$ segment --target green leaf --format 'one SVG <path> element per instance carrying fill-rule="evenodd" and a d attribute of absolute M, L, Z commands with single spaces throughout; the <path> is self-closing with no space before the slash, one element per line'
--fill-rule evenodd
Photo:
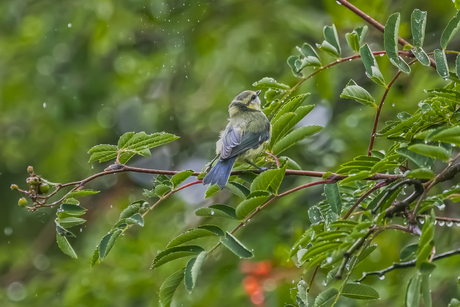
<path fill-rule="evenodd" d="M 310 207 L 308 210 L 308 214 L 310 221 L 313 226 L 321 223 L 324 222 L 324 218 L 321 211 L 317 205 Z"/>
<path fill-rule="evenodd" d="M 399 148 L 395 151 L 399 154 L 411 160 L 415 163 L 420 167 L 431 167 L 433 163 L 433 160 L 423 155 L 418 154 L 409 150 L 410 149 L 404 148 Z"/>
<path fill-rule="evenodd" d="M 184 277 L 185 275 L 185 279 L 184 281 L 186 290 L 190 293 L 192 293 L 195 287 L 197 278 L 199 274 L 202 264 L 204 260 L 207 256 L 207 252 L 203 250 L 196 258 L 192 258 L 188 263 L 186 267 Z"/>
<path fill-rule="evenodd" d="M 270 194 L 270 193 L 263 191 L 257 191 L 248 195 L 247 199 L 243 201 L 237 206 L 235 211 L 237 219 L 241 220 L 245 218 L 253 211 L 258 207 L 264 203 L 269 198 Z"/>
<path fill-rule="evenodd" d="M 135 132 L 126 132 L 120 137 L 117 145 L 118 149 L 127 148 L 129 140 L 135 135 Z"/>
<path fill-rule="evenodd" d="M 446 56 L 443 50 L 437 49 L 435 50 L 434 51 L 434 56 L 436 64 L 436 70 L 439 75 L 443 78 L 445 79 L 449 77 L 449 70 L 447 61 Z"/>
<path fill-rule="evenodd" d="M 58 246 L 64 254 L 76 259 L 78 258 L 74 250 L 68 241 L 66 237 L 61 235 L 58 233 L 56 233 L 56 239 Z"/>
<path fill-rule="evenodd" d="M 403 261 L 407 261 L 413 258 L 418 248 L 418 244 L 410 244 L 402 249 L 400 255 L 400 260 Z"/>
<path fill-rule="evenodd" d="M 170 307 L 174 293 L 184 278 L 185 268 L 182 269 L 169 276 L 163 283 L 160 288 L 159 294 L 159 298 L 161 306 L 164 307 Z"/>
<path fill-rule="evenodd" d="M 274 123 L 283 115 L 290 112 L 295 112 L 297 109 L 304 101 L 310 94 L 311 93 L 306 93 L 294 97 L 282 105 L 280 109 L 274 116 L 270 122 Z"/>
<path fill-rule="evenodd" d="M 448 306 L 449 307 L 460 307 L 460 301 L 454 298 L 452 298 Z"/>
<path fill-rule="evenodd" d="M 195 211 L 195 215 L 199 216 L 212 217 L 228 218 L 232 219 L 236 219 L 236 216 L 235 209 L 231 207 L 226 205 L 216 204 L 217 205 L 212 205 L 206 208 L 202 208 L 198 209 Z"/>
<path fill-rule="evenodd" d="M 286 156 L 282 156 L 278 158 L 281 163 L 285 163 L 287 167 L 287 169 L 297 170 L 301 170 L 302 169 L 298 163 L 292 159 Z"/>
<path fill-rule="evenodd" d="M 62 214 L 66 216 L 80 216 L 84 214 L 88 210 L 78 205 L 64 203 L 62 204 L 61 204 L 60 208 L 57 213 L 59 217 Z"/>
<path fill-rule="evenodd" d="M 336 49 L 338 55 L 336 56 L 340 58 L 341 50 L 340 44 L 336 28 L 334 24 L 331 25 L 333 26 L 326 26 L 323 28 L 323 32 L 325 40 Z"/>
<path fill-rule="evenodd" d="M 287 59 L 287 63 L 291 69 L 292 72 L 294 76 L 299 78 L 303 77 L 303 76 L 298 69 L 297 69 L 295 64 L 300 61 L 298 56 L 291 56 Z"/>
<path fill-rule="evenodd" d="M 364 105 L 372 106 L 376 108 L 378 108 L 376 104 L 375 105 L 375 100 L 370 94 L 370 93 L 360 86 L 356 84 L 353 80 L 350 80 L 350 81 L 347 85 L 343 90 L 340 96 L 342 98 L 349 99 L 353 99 L 360 103 Z"/>
<path fill-rule="evenodd" d="M 447 150 L 441 147 L 428 145 L 424 144 L 416 144 L 408 147 L 409 150 L 418 154 L 445 161 L 449 160 L 449 154 Z"/>
<path fill-rule="evenodd" d="M 368 45 L 369 44 L 364 44 L 359 50 L 361 57 L 362 60 L 366 70 L 366 75 L 377 84 L 386 87 L 386 84 L 382 74 L 381 73 L 377 62 Z"/>
<path fill-rule="evenodd" d="M 336 298 L 339 293 L 337 289 L 333 288 L 330 288 L 320 293 L 315 299 L 313 307 L 324 307 L 328 306 L 328 302 L 331 300 Z"/>
<path fill-rule="evenodd" d="M 359 263 L 366 259 L 377 247 L 377 245 L 376 244 L 368 246 L 359 256 L 358 259 L 358 263 Z"/>
<path fill-rule="evenodd" d="M 296 67 L 299 71 L 303 70 L 306 67 L 313 67 L 314 69 L 317 67 L 321 67 L 321 63 L 318 58 L 311 56 L 307 56 L 309 57 L 305 57 L 295 63 Z"/>
<path fill-rule="evenodd" d="M 359 38 L 357 33 L 354 29 L 351 33 L 346 33 L 345 37 L 348 44 L 353 51 L 358 52 L 359 52 L 360 47 Z"/>
<path fill-rule="evenodd" d="M 105 258 L 108 254 L 112 248 L 120 234 L 124 231 L 120 229 L 118 229 L 113 232 L 106 235 L 102 238 L 99 245 L 97 249 L 99 250 L 99 257 L 101 260 Z"/>
<path fill-rule="evenodd" d="M 326 254 L 326 252 L 336 249 L 338 246 L 342 244 L 342 242 L 334 241 L 332 242 L 324 242 L 317 244 L 314 246 L 308 249 L 306 253 L 302 256 L 300 260 L 303 262 L 313 258 L 318 255 L 322 254 Z"/>
<path fill-rule="evenodd" d="M 226 184 L 226 189 L 230 190 L 231 192 L 239 197 L 244 199 L 250 194 L 250 190 L 247 187 L 240 183 L 233 181 L 229 181 L 227 185 Z"/>
<path fill-rule="evenodd" d="M 205 198 L 208 198 L 214 195 L 218 192 L 220 191 L 220 189 L 218 185 L 216 184 L 212 185 L 209 185 L 207 189 L 205 194 Z"/>
<path fill-rule="evenodd" d="M 253 86 L 260 89 L 276 89 L 286 91 L 290 89 L 290 88 L 288 85 L 277 82 L 275 79 L 267 77 L 265 77 L 260 80 L 252 84 L 252 86 Z"/>
<path fill-rule="evenodd" d="M 171 177 L 171 181 L 173 185 L 174 189 L 175 188 L 184 181 L 195 173 L 194 172 L 193 170 L 185 170 L 178 173 Z"/>
<path fill-rule="evenodd" d="M 443 32 L 441 36 L 440 42 L 442 49 L 445 49 L 453 37 L 459 29 L 460 27 L 460 12 L 457 12 L 456 16 L 451 19 L 446 27 Z"/>
<path fill-rule="evenodd" d="M 423 47 L 415 47 L 411 49 L 412 52 L 420 63 L 425 66 L 430 66 L 431 63 L 429 58 L 428 56 L 422 48 Z"/>
<path fill-rule="evenodd" d="M 232 235 L 228 232 L 227 231 L 225 238 L 221 239 L 222 244 L 225 246 L 236 255 L 241 258 L 252 258 L 253 256 L 252 252 L 250 251 L 240 242 Z"/>
<path fill-rule="evenodd" d="M 437 130 L 436 133 L 429 135 L 428 138 L 430 140 L 456 144 L 460 145 L 460 128 L 458 125 L 457 127 L 453 127 L 441 130 Z"/>
<path fill-rule="evenodd" d="M 313 64 L 314 63 L 318 64 L 315 66 L 321 67 L 322 65 L 319 57 L 315 50 L 310 44 L 306 43 L 305 43 L 301 46 L 303 47 L 296 47 L 300 53 L 312 63 Z"/>
<path fill-rule="evenodd" d="M 130 204 L 127 208 L 123 210 L 120 214 L 119 220 L 125 219 L 130 217 L 137 213 L 142 209 L 140 208 L 144 208 L 148 207 L 148 203 L 146 201 L 142 200 L 138 201 L 136 201 Z"/>
<path fill-rule="evenodd" d="M 250 189 L 251 192 L 259 191 L 263 191 L 274 192 L 276 195 L 283 180 L 286 169 L 286 167 L 282 167 L 284 168 L 274 169 L 268 170 L 263 172 L 256 177 L 252 183 Z"/>
<path fill-rule="evenodd" d="M 435 175 L 433 171 L 427 168 L 420 168 L 410 171 L 406 176 L 409 178 L 427 179 L 431 179 L 434 178 Z"/>
<path fill-rule="evenodd" d="M 92 195 L 99 193 L 101 191 L 96 191 L 89 189 L 82 189 L 84 190 L 79 190 L 71 192 L 67 195 L 66 194 L 66 199 L 73 198 L 74 198 L 85 196 Z"/>
<path fill-rule="evenodd" d="M 129 225 L 135 224 L 140 226 L 143 227 L 144 225 L 144 220 L 141 214 L 137 213 L 135 213 L 135 214 L 128 218 L 126 218 L 125 222 Z"/>
<path fill-rule="evenodd" d="M 314 107 L 314 105 L 309 105 L 307 106 L 301 106 L 297 108 L 295 112 L 290 112 L 286 113 L 277 120 L 273 125 L 272 130 L 272 134 L 270 144 L 271 149 L 277 141 L 289 133 L 293 127 L 303 119 Z"/>
<path fill-rule="evenodd" d="M 117 157 L 118 151 L 117 152 L 117 147 L 113 145 L 101 144 L 103 145 L 97 145 L 91 148 L 88 152 L 91 156 L 89 162 L 95 161 L 104 162 L 111 160 Z"/>
<path fill-rule="evenodd" d="M 342 210 L 342 203 L 340 195 L 339 188 L 337 183 L 333 184 L 325 184 L 324 186 L 324 190 L 326 198 L 333 211 L 334 212 L 338 215 L 340 215 Z"/>
<path fill-rule="evenodd" d="M 167 246 L 167 248 L 174 247 L 199 238 L 210 236 L 226 236 L 222 229 L 216 226 L 212 225 L 202 225 L 195 228 L 186 231 L 173 239 Z"/>
<path fill-rule="evenodd" d="M 419 272 L 423 275 L 431 275 L 432 273 L 436 268 L 436 266 L 432 263 L 425 262 L 421 264 Z"/>
<path fill-rule="evenodd" d="M 155 258 L 150 269 L 154 269 L 163 265 L 164 264 L 177 259 L 197 255 L 205 250 L 199 246 L 193 245 L 188 246 L 178 246 L 166 249 L 158 254 Z"/>
<path fill-rule="evenodd" d="M 168 186 L 163 184 L 160 184 L 156 186 L 154 191 L 156 192 L 154 193 L 160 197 L 162 197 L 171 191 L 171 187 Z"/>
<path fill-rule="evenodd" d="M 389 58 L 391 63 L 404 73 L 409 74 L 410 72 L 410 68 L 407 64 L 398 54 L 398 39 L 399 35 L 400 15 L 399 13 L 393 13 L 388 19 L 385 27 L 384 36 L 384 45 L 387 55 Z"/>
<path fill-rule="evenodd" d="M 365 300 L 372 300 L 379 299 L 380 297 L 377 291 L 373 288 L 369 286 L 362 284 L 356 284 L 348 283 L 344 285 L 344 286 L 341 294 L 346 297 L 354 299 Z"/>
<path fill-rule="evenodd" d="M 418 274 L 416 275 L 410 279 L 406 292 L 405 301 L 405 306 L 408 307 L 418 307 L 419 305 L 420 300 L 420 296 L 421 276 Z"/>
<path fill-rule="evenodd" d="M 414 46 L 418 47 L 422 47 L 423 45 L 425 34 L 426 22 L 427 16 L 427 12 L 419 10 L 420 9 L 415 9 L 412 14 L 411 17 L 411 27 L 413 39 L 413 42 Z"/>
<path fill-rule="evenodd" d="M 305 126 L 294 130 L 279 141 L 275 145 L 273 149 L 273 154 L 278 155 L 285 150 L 294 145 L 298 142 L 304 139 L 317 133 L 322 130 L 322 127 L 314 125 L 309 126 Z"/>
<path fill-rule="evenodd" d="M 303 280 L 300 280 L 296 287 L 297 289 L 296 302 L 298 303 L 299 307 L 307 307 L 308 305 L 308 287 L 307 283 Z"/>
<path fill-rule="evenodd" d="M 458 55 L 457 55 L 455 63 L 456 67 L 456 73 L 457 77 L 459 77 L 460 79 L 460 54 Z"/>
<path fill-rule="evenodd" d="M 432 307 L 432 301 L 430 287 L 429 283 L 430 279 L 430 276 L 428 275 L 422 275 L 421 280 L 421 292 L 424 302 L 424 306 L 427 307 Z"/>
<path fill-rule="evenodd" d="M 323 51 L 336 58 L 340 58 L 340 54 L 338 50 L 337 50 L 335 46 L 326 41 L 323 41 L 322 44 L 316 44 L 317 48 Z"/>
<path fill-rule="evenodd" d="M 58 218 L 57 217 L 56 222 L 60 224 L 62 227 L 67 228 L 68 228 L 85 223 L 86 221 L 87 220 L 78 217 L 72 216 L 68 216 L 70 217 Z"/>
<path fill-rule="evenodd" d="M 340 184 L 343 185 L 359 180 L 361 180 L 370 177 L 370 172 L 368 171 L 362 171 L 360 172 L 355 174 L 351 174 L 346 178 L 340 181 Z"/>

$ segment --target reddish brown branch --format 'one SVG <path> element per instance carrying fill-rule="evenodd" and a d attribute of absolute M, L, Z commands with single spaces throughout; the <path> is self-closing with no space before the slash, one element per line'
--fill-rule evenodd
<path fill-rule="evenodd" d="M 387 183 L 385 182 L 381 182 L 379 183 L 369 190 L 359 198 L 356 202 L 350 209 L 344 217 L 343 219 L 347 219 L 353 212 L 358 205 L 367 197 L 373 192 L 378 189 L 387 185 Z"/>

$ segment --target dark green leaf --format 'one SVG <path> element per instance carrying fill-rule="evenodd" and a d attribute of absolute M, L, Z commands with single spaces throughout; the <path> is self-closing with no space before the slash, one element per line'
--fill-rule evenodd
<path fill-rule="evenodd" d="M 203 225 L 189 230 L 181 234 L 175 238 L 168 244 L 167 249 L 176 246 L 181 245 L 192 240 L 204 237 L 211 236 L 226 236 L 222 229 L 216 226 L 212 225 Z"/>
<path fill-rule="evenodd" d="M 322 292 L 316 297 L 313 307 L 324 307 L 328 306 L 327 303 L 331 300 L 336 298 L 338 294 L 338 290 L 334 288 L 330 288 Z"/>
<path fill-rule="evenodd" d="M 377 108 L 377 105 L 375 104 L 375 100 L 371 95 L 370 93 L 360 86 L 356 84 L 353 80 L 350 80 L 350 81 L 347 85 L 343 90 L 340 96 L 342 98 L 349 99 L 353 99 L 360 103 L 364 105 L 372 106 L 376 108 Z"/>
<path fill-rule="evenodd" d="M 197 255 L 205 250 L 199 246 L 191 245 L 189 246 L 178 246 L 166 249 L 158 254 L 155 258 L 150 269 L 154 269 L 164 264 L 177 259 Z"/>
<path fill-rule="evenodd" d="M 285 90 L 285 91 L 290 89 L 291 88 L 287 85 L 277 82 L 275 79 L 267 77 L 265 77 L 260 80 L 252 84 L 252 86 L 253 86 L 260 89 L 267 89 L 271 88 L 274 89 Z"/>
<path fill-rule="evenodd" d="M 413 258 L 418 248 L 418 244 L 410 244 L 402 249 L 400 255 L 400 260 L 403 261 L 407 261 Z"/>
<path fill-rule="evenodd" d="M 386 86 L 384 78 L 379 69 L 378 63 L 377 62 L 368 45 L 369 44 L 366 44 L 361 47 L 359 51 L 364 65 L 366 70 L 366 75 L 377 84 L 385 87 Z"/>
<path fill-rule="evenodd" d="M 341 294 L 346 297 L 353 298 L 351 299 L 368 300 L 372 300 L 379 299 L 380 297 L 377 291 L 373 288 L 369 286 L 362 284 L 354 284 L 348 283 L 344 285 L 344 286 Z"/>
<path fill-rule="evenodd" d="M 458 55 L 457 55 L 455 63 L 456 67 L 456 71 L 457 77 L 459 77 L 460 79 L 460 54 Z"/>
<path fill-rule="evenodd" d="M 229 190 L 234 194 L 244 199 L 245 198 L 250 194 L 250 190 L 247 187 L 240 183 L 233 181 L 229 181 L 226 187 Z"/>
<path fill-rule="evenodd" d="M 66 228 L 68 228 L 85 223 L 86 221 L 87 220 L 77 217 L 73 216 L 69 216 L 67 217 L 61 218 L 57 218 L 56 221 L 57 222 L 63 227 Z"/>
<path fill-rule="evenodd" d="M 358 259 L 358 263 L 362 261 L 368 257 L 377 247 L 376 243 L 375 245 L 371 245 L 369 246 L 359 255 Z"/>
<path fill-rule="evenodd" d="M 460 27 L 460 12 L 457 12 L 456 16 L 451 19 L 446 27 L 442 33 L 440 42 L 442 49 L 445 49 L 453 37 L 459 29 Z"/>
<path fill-rule="evenodd" d="M 337 183 L 333 184 L 328 184 L 324 185 L 324 190 L 326 198 L 333 211 L 334 212 L 338 215 L 340 215 L 342 210 L 342 203 L 340 195 L 339 188 Z"/>
<path fill-rule="evenodd" d="M 250 189 L 251 192 L 260 191 L 265 191 L 274 192 L 276 195 L 283 180 L 286 168 L 284 166 L 283 168 L 267 170 L 268 171 L 263 172 L 256 177 L 252 183 Z M 238 207 L 237 210 L 238 212 Z"/>
<path fill-rule="evenodd" d="M 186 170 L 178 173 L 171 177 L 171 181 L 173 185 L 174 189 L 175 188 L 184 181 L 195 173 L 194 172 L 193 170 Z"/>
<path fill-rule="evenodd" d="M 174 294 L 177 288 L 184 278 L 185 268 L 182 269 L 169 276 L 163 283 L 160 288 L 159 294 L 159 298 L 161 306 L 164 307 L 170 307 L 172 300 Z"/>
<path fill-rule="evenodd" d="M 338 54 L 337 57 L 340 57 L 341 51 L 340 44 L 336 28 L 334 24 L 331 25 L 333 26 L 326 26 L 323 28 L 323 32 L 325 40 L 330 44 L 336 49 Z"/>
<path fill-rule="evenodd" d="M 415 9 L 412 14 L 411 17 L 411 26 L 414 46 L 418 47 L 422 47 L 424 42 L 427 14 L 427 12 L 419 10 L 420 9 Z"/>
<path fill-rule="evenodd" d="M 420 300 L 420 296 L 421 276 L 418 274 L 416 275 L 410 279 L 406 292 L 405 301 L 405 306 L 408 307 L 418 307 L 419 305 Z"/>
<path fill-rule="evenodd" d="M 430 59 L 428 56 L 422 48 L 423 47 L 416 47 L 412 48 L 412 52 L 420 63 L 425 66 L 430 66 L 431 62 L 430 63 Z"/>
<path fill-rule="evenodd" d="M 225 246 L 236 255 L 241 258 L 252 258 L 253 256 L 252 252 L 247 249 L 242 243 L 237 240 L 234 236 L 227 232 L 225 238 L 221 239 L 222 244 Z"/>
<path fill-rule="evenodd" d="M 139 210 L 142 208 L 148 207 L 148 203 L 143 200 L 139 200 L 141 201 L 136 201 L 132 203 L 125 209 L 120 213 L 120 217 L 119 218 L 120 220 L 128 218 L 137 213 L 139 213 Z"/>
<path fill-rule="evenodd" d="M 141 214 L 137 213 L 135 213 L 135 214 L 128 218 L 126 218 L 125 222 L 129 225 L 135 224 L 140 226 L 143 227 L 144 225 L 144 220 Z"/>
<path fill-rule="evenodd" d="M 423 155 L 421 155 L 409 150 L 408 148 L 399 148 L 395 151 L 399 154 L 411 160 L 415 163 L 420 167 L 431 167 L 433 164 L 433 160 Z"/>
<path fill-rule="evenodd" d="M 447 61 L 446 56 L 443 50 L 437 49 L 435 50 L 434 51 L 434 56 L 436 64 L 436 70 L 439 75 L 443 78 L 445 79 L 449 77 L 449 70 Z"/>
<path fill-rule="evenodd" d="M 428 275 L 422 275 L 421 280 L 421 292 L 424 302 L 424 306 L 427 307 L 432 307 L 432 302 L 431 295 L 430 284 L 429 286 L 430 276 Z"/>
<path fill-rule="evenodd" d="M 120 234 L 124 231 L 120 229 L 117 229 L 119 230 L 116 230 L 112 233 L 110 233 L 103 237 L 98 247 L 99 253 L 99 257 L 100 259 L 104 259 L 108 254 L 112 248 Z"/>
<path fill-rule="evenodd" d="M 449 154 L 447 150 L 441 147 L 423 144 L 414 144 L 416 145 L 409 146 L 408 149 L 409 150 L 418 154 L 437 159 L 445 161 L 449 160 L 450 155 Z"/>
<path fill-rule="evenodd" d="M 80 216 L 84 214 L 87 210 L 87 209 L 80 206 L 71 204 L 63 203 L 60 207 L 60 211 L 59 209 L 57 213 L 59 216 L 59 213 L 65 213 L 65 215 L 70 216 Z"/>
<path fill-rule="evenodd" d="M 235 209 L 231 207 L 226 205 L 216 204 L 217 205 L 212 205 L 206 208 L 202 208 L 198 209 L 195 211 L 195 215 L 199 216 L 214 217 L 228 218 L 232 219 L 236 219 L 236 216 Z"/>
<path fill-rule="evenodd" d="M 235 211 L 236 215 L 237 218 L 241 220 L 245 218 L 253 211 L 267 200 L 270 195 L 270 193 L 261 191 L 257 191 L 250 194 L 247 199 L 243 201 L 237 206 Z"/>
<path fill-rule="evenodd" d="M 207 252 L 203 250 L 197 257 L 190 260 L 187 265 L 185 271 L 185 284 L 186 290 L 190 293 L 192 293 L 195 287 L 196 283 L 202 264 L 204 260 L 207 256 Z"/>
<path fill-rule="evenodd" d="M 322 214 L 320 209 L 316 206 L 313 206 L 308 209 L 308 213 L 310 221 L 312 225 L 317 225 L 323 222 L 324 222 L 324 218 Z"/>
<path fill-rule="evenodd" d="M 425 275 L 431 275 L 432 273 L 436 268 L 436 266 L 432 263 L 425 262 L 421 264 L 420 269 L 420 274 Z"/>
<path fill-rule="evenodd" d="M 307 126 L 299 128 L 294 130 L 283 138 L 278 142 L 276 144 L 273 149 L 273 154 L 278 155 L 285 150 L 294 145 L 298 142 L 302 140 L 319 132 L 323 128 L 315 125 L 310 125 L 312 126 Z"/>
<path fill-rule="evenodd" d="M 400 15 L 399 13 L 394 13 L 389 17 L 385 26 L 384 37 L 384 45 L 386 53 L 390 60 L 390 62 L 400 70 L 407 74 L 411 73 L 410 72 L 410 68 L 407 64 L 398 54 L 398 39 L 399 35 Z"/>
<path fill-rule="evenodd" d="M 64 254 L 76 259 L 78 258 L 74 250 L 68 241 L 66 237 L 61 235 L 58 232 L 56 235 L 56 239 L 58 246 Z"/>

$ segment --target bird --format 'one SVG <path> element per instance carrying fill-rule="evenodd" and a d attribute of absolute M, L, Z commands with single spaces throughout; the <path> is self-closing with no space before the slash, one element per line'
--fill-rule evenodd
<path fill-rule="evenodd" d="M 207 171 L 209 171 L 203 179 L 203 185 L 211 184 L 209 185 L 217 184 L 221 190 L 226 186 L 232 169 L 235 162 L 243 163 L 245 162 L 261 170 L 266 170 L 266 168 L 260 168 L 252 163 L 255 159 L 264 153 L 266 145 L 270 142 L 272 128 L 270 122 L 261 109 L 261 103 L 259 97 L 261 90 L 256 91 L 246 90 L 237 95 L 229 105 L 229 122 L 224 130 L 220 134 L 220 138 L 216 143 L 216 157 L 208 164 Z M 218 159 L 217 163 L 212 168 L 212 164 Z"/>

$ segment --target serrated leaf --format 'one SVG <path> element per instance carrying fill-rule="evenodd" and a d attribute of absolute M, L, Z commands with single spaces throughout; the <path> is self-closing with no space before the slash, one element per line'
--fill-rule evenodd
<path fill-rule="evenodd" d="M 65 203 L 62 204 L 61 204 L 60 208 L 57 213 L 59 217 L 60 212 L 65 213 L 66 216 L 80 216 L 84 214 L 88 210 L 78 205 L 77 205 Z"/>
<path fill-rule="evenodd" d="M 304 139 L 317 133 L 322 130 L 322 127 L 314 125 L 310 125 L 312 126 L 307 126 L 299 128 L 294 130 L 279 141 L 275 145 L 272 152 L 276 155 L 278 155 L 285 150 L 294 145 L 298 142 Z"/>
<path fill-rule="evenodd" d="M 284 166 L 283 168 L 275 169 L 268 170 L 263 172 L 256 177 L 252 183 L 250 189 L 251 192 L 259 191 L 263 191 L 274 192 L 276 195 L 283 180 L 286 168 Z"/>
<path fill-rule="evenodd" d="M 101 162 L 105 162 L 116 158 L 118 153 L 117 148 L 117 147 L 113 145 L 101 144 L 102 145 L 97 145 L 91 148 L 88 152 L 91 156 L 89 161 L 87 162 L 97 161 Z"/>
<path fill-rule="evenodd" d="M 304 253 L 302 257 L 300 260 L 303 262 L 315 257 L 315 256 L 320 255 L 324 255 L 329 251 L 336 249 L 338 246 L 342 244 L 342 242 L 338 242 L 335 241 L 331 242 L 323 242 L 319 243 L 314 246 L 309 248 L 305 254 Z"/>
<path fill-rule="evenodd" d="M 360 172 L 355 174 L 351 174 L 346 178 L 340 181 L 341 186 L 342 185 L 350 183 L 355 181 L 364 179 L 369 177 L 370 176 L 370 172 L 368 171 L 362 171 Z"/>
<path fill-rule="evenodd" d="M 66 198 L 75 198 L 84 196 L 93 195 L 98 193 L 101 191 L 96 191 L 89 189 L 82 189 L 84 190 L 79 190 L 71 192 L 67 195 L 66 194 Z"/>
<path fill-rule="evenodd" d="M 290 87 L 288 85 L 277 82 L 274 78 L 265 77 L 260 80 L 256 82 L 255 82 L 251 85 L 253 86 L 260 89 L 275 89 L 282 90 L 286 91 L 290 89 Z"/>
<path fill-rule="evenodd" d="M 425 66 L 430 66 L 431 63 L 429 58 L 428 56 L 422 48 L 423 47 L 415 47 L 411 49 L 412 52 L 420 63 Z"/>
<path fill-rule="evenodd" d="M 116 230 L 112 233 L 110 233 L 103 237 L 98 247 L 99 253 L 99 257 L 101 260 L 105 258 L 108 254 L 112 248 L 120 234 L 124 231 L 120 229 L 117 229 L 119 230 Z"/>
<path fill-rule="evenodd" d="M 457 12 L 456 16 L 451 19 L 446 27 L 443 32 L 441 36 L 440 42 L 442 49 L 445 49 L 453 37 L 459 29 L 460 27 L 460 12 Z"/>
<path fill-rule="evenodd" d="M 340 96 L 341 98 L 357 100 L 356 101 L 364 105 L 372 106 L 376 108 L 377 108 L 377 105 L 375 104 L 375 100 L 370 93 L 360 86 L 356 84 L 353 80 L 350 80 L 350 81 L 347 85 L 343 90 Z"/>
<path fill-rule="evenodd" d="M 447 61 L 446 56 L 443 50 L 437 49 L 435 50 L 434 51 L 434 57 L 436 64 L 436 70 L 439 75 L 443 78 L 445 79 L 449 77 L 449 70 Z"/>
<path fill-rule="evenodd" d="M 134 224 L 138 225 L 142 227 L 144 227 L 144 220 L 141 214 L 137 213 L 135 213 L 135 214 L 128 218 L 127 217 L 125 221 L 128 225 L 132 225 Z"/>
<path fill-rule="evenodd" d="M 331 300 L 336 298 L 339 293 L 337 289 L 333 288 L 330 288 L 320 293 L 315 299 L 313 307 L 324 307 L 328 306 L 328 302 Z"/>
<path fill-rule="evenodd" d="M 248 195 L 247 199 L 243 201 L 237 206 L 235 211 L 237 219 L 241 220 L 245 218 L 253 211 L 258 207 L 264 203 L 269 198 L 270 194 L 270 193 L 263 191 L 257 191 Z"/>
<path fill-rule="evenodd" d="M 68 228 L 82 224 L 86 222 L 86 220 L 78 217 L 73 216 L 70 216 L 62 218 L 57 218 L 56 220 L 62 227 L 67 228 Z"/>
<path fill-rule="evenodd" d="M 435 175 L 433 171 L 427 168 L 421 168 L 410 171 L 406 176 L 406 177 L 411 178 L 426 179 L 430 179 L 434 178 Z"/>
<path fill-rule="evenodd" d="M 236 216 L 235 209 L 231 207 L 226 205 L 216 204 L 217 205 L 212 205 L 207 208 L 203 208 L 197 209 L 194 214 L 198 216 L 215 217 L 228 218 L 232 219 L 236 219 Z"/>
<path fill-rule="evenodd" d="M 171 177 L 170 181 L 172 182 L 174 188 L 175 188 L 184 181 L 195 173 L 194 172 L 193 170 L 185 170 L 178 173 Z"/>
<path fill-rule="evenodd" d="M 241 198 L 245 199 L 250 193 L 249 189 L 245 186 L 237 182 L 231 181 L 229 181 L 226 186 L 225 188 L 234 194 Z"/>
<path fill-rule="evenodd" d="M 324 186 L 324 190 L 326 198 L 333 212 L 334 212 L 338 215 L 340 215 L 342 210 L 342 203 L 340 195 L 339 188 L 337 183 L 333 184 L 325 184 Z"/>
<path fill-rule="evenodd" d="M 77 255 L 65 236 L 61 236 L 58 232 L 56 235 L 56 239 L 58 246 L 64 254 L 76 259 L 78 258 Z"/>
<path fill-rule="evenodd" d="M 228 232 L 227 231 L 225 238 L 221 239 L 222 244 L 225 246 L 236 255 L 241 258 L 252 258 L 253 256 L 252 252 L 250 251 L 240 242 L 232 235 Z"/>
<path fill-rule="evenodd" d="M 431 167 L 433 164 L 433 160 L 430 158 L 423 155 L 421 155 L 409 150 L 408 148 L 399 148 L 395 151 L 399 154 L 411 160 L 415 163 L 420 167 Z"/>
<path fill-rule="evenodd" d="M 279 118 L 273 125 L 272 130 L 272 134 L 270 144 L 270 148 L 272 148 L 276 142 L 282 138 L 291 131 L 291 129 L 307 115 L 314 107 L 314 105 L 310 105 L 306 106 L 301 106 L 297 108 L 295 112 L 290 112 L 286 113 Z"/>
<path fill-rule="evenodd" d="M 184 278 L 185 268 L 182 269 L 169 276 L 163 283 L 160 288 L 159 294 L 159 298 L 161 306 L 164 307 L 170 307 L 172 300 L 174 294 L 177 288 Z"/>
<path fill-rule="evenodd" d="M 205 250 L 199 246 L 193 245 L 188 246 L 178 246 L 167 249 L 159 253 L 155 258 L 152 264 L 151 269 L 157 268 L 168 262 L 181 258 L 186 257 L 197 255 Z"/>
<path fill-rule="evenodd" d="M 449 154 L 447 150 L 441 147 L 428 145 L 424 144 L 416 144 L 408 147 L 408 151 L 409 150 L 418 154 L 437 159 L 445 161 L 449 160 L 450 155 Z"/>
<path fill-rule="evenodd" d="M 202 225 L 187 231 L 174 238 L 167 246 L 167 248 L 174 247 L 199 238 L 211 236 L 226 236 L 222 229 L 216 226 L 212 225 Z"/>
<path fill-rule="evenodd" d="M 288 101 L 283 104 L 279 110 L 274 116 L 270 122 L 274 123 L 283 115 L 290 112 L 295 112 L 297 109 L 304 101 L 310 94 L 311 93 L 306 93 L 294 97 Z"/>
<path fill-rule="evenodd" d="M 377 291 L 373 288 L 369 286 L 362 284 L 354 284 L 348 283 L 344 285 L 344 286 L 341 294 L 346 297 L 353 298 L 351 299 L 368 300 L 372 300 L 379 299 L 380 297 Z"/>
<path fill-rule="evenodd" d="M 427 139 L 430 140 L 456 144 L 460 145 L 460 127 L 456 126 L 458 127 L 453 127 L 445 129 L 445 128 L 441 130 L 436 130 L 436 133 L 434 133 L 428 136 Z"/>
<path fill-rule="evenodd" d="M 426 22 L 427 16 L 427 12 L 419 10 L 420 9 L 416 9 L 412 12 L 411 19 L 411 27 L 413 39 L 413 45 L 417 47 L 422 47 L 423 45 L 425 34 Z"/>
<path fill-rule="evenodd" d="M 405 301 L 405 306 L 408 307 L 417 307 L 419 306 L 420 298 L 420 294 L 421 276 L 418 274 L 416 275 L 410 279 L 406 292 Z"/>
<path fill-rule="evenodd" d="M 185 275 L 185 279 L 184 281 L 186 290 L 190 293 L 192 293 L 195 287 L 196 283 L 202 264 L 204 260 L 207 256 L 207 252 L 203 251 L 195 258 L 191 259 L 188 263 L 186 267 L 184 277 Z"/>

